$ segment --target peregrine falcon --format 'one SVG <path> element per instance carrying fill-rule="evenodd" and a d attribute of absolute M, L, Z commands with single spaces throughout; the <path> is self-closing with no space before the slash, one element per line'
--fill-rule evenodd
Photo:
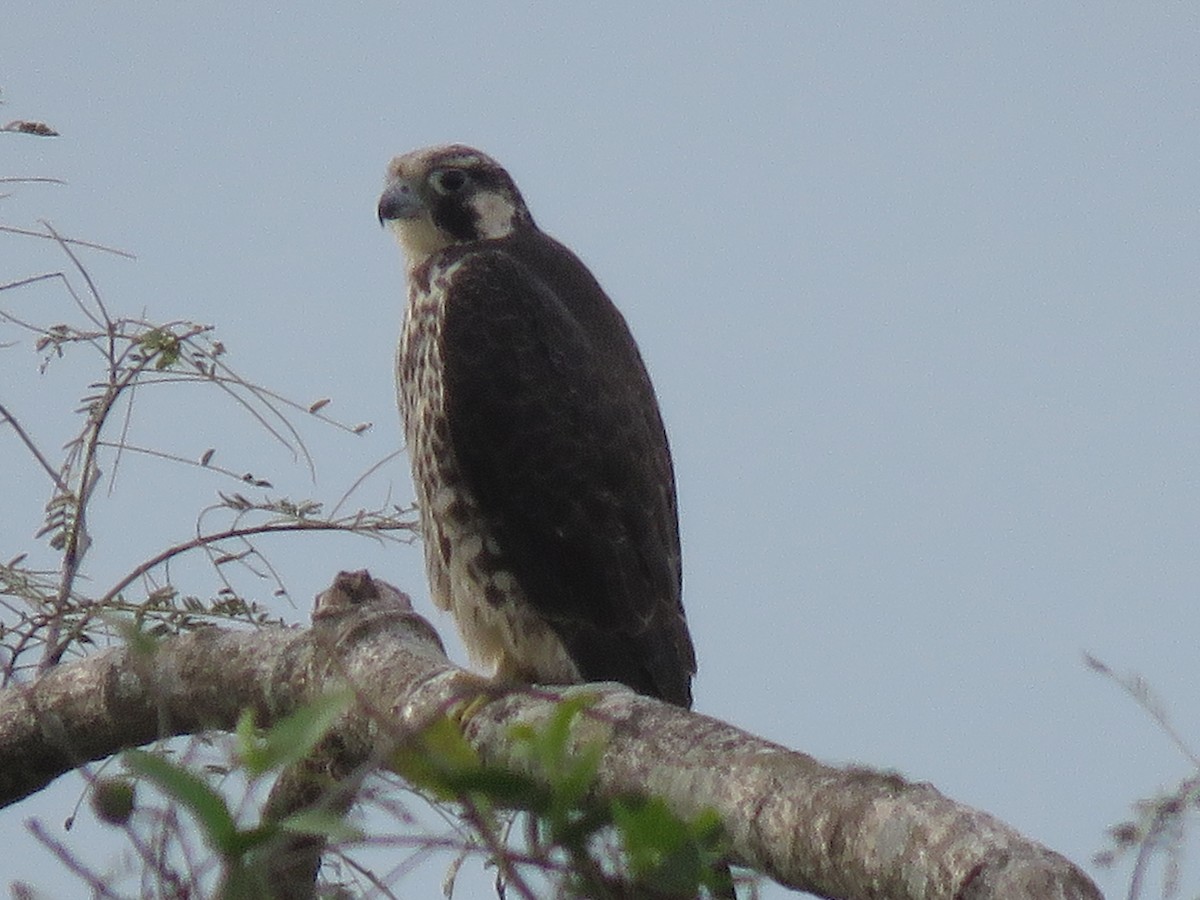
<path fill-rule="evenodd" d="M 398 393 L 419 507 L 427 568 L 435 604 L 451 611 L 470 654 L 504 680 L 557 684 L 610 680 L 680 706 L 691 707 L 695 657 L 681 601 L 681 558 L 673 466 L 654 391 L 627 324 L 588 269 L 571 251 L 538 229 L 510 174 L 487 155 L 464 145 L 446 145 L 417 150 L 392 160 L 378 208 L 379 220 L 393 230 L 407 260 L 408 302 L 397 358 Z"/>

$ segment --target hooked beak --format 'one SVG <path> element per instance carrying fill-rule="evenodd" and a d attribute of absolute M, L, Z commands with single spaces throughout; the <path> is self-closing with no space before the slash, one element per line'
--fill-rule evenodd
<path fill-rule="evenodd" d="M 377 210 L 380 224 L 385 225 L 391 221 L 416 218 L 423 212 L 424 206 L 413 184 L 406 179 L 400 178 L 388 184 L 380 198 Z"/>

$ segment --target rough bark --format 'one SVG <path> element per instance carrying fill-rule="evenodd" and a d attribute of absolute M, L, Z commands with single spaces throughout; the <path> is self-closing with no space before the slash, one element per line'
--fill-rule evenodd
<path fill-rule="evenodd" d="M 832 898 L 1093 900 L 1102 896 L 1085 874 L 1064 858 L 979 811 L 954 803 L 931 786 L 872 769 L 827 767 L 804 754 L 770 743 L 722 722 L 633 694 L 617 685 L 570 689 L 595 691 L 599 700 L 576 722 L 575 741 L 607 743 L 596 787 L 601 794 L 658 794 L 685 816 L 710 806 L 723 816 L 736 860 L 788 886 Z M 338 771 L 349 772 L 377 758 L 381 746 L 395 742 L 481 688 L 479 679 L 449 663 L 434 630 L 412 611 L 405 597 L 362 574 L 343 575 L 318 601 L 312 629 L 240 632 L 209 628 L 160 642 L 151 651 L 120 647 L 56 668 L 36 681 L 0 692 L 0 806 L 28 796 L 73 767 L 164 736 L 232 728 L 243 708 L 254 708 L 260 723 L 268 724 L 336 684 L 352 684 L 360 704 L 330 735 Z M 466 735 L 486 761 L 519 767 L 508 738 L 513 722 L 539 723 L 551 717 L 554 693 L 517 690 L 490 693 L 467 720 Z M 320 847 L 292 847 L 308 871 Z M 286 811 L 298 802 L 285 793 L 272 800 Z"/>

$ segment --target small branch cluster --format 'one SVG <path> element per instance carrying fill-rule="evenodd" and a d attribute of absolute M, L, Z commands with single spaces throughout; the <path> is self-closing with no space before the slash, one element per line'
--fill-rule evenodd
<path fill-rule="evenodd" d="M 1094 860 L 1099 866 L 1111 867 L 1124 857 L 1132 856 L 1134 860 L 1128 897 L 1133 900 L 1142 896 L 1145 880 L 1155 856 L 1161 856 L 1163 865 L 1162 893 L 1165 898 L 1179 895 L 1187 838 L 1194 828 L 1196 815 L 1200 808 L 1200 756 L 1176 729 L 1165 707 L 1145 679 L 1136 674 L 1120 675 L 1091 654 L 1085 654 L 1085 661 L 1089 668 L 1114 682 L 1140 707 L 1144 710 L 1193 768 L 1193 772 L 1173 787 L 1134 802 L 1132 817 L 1109 828 L 1110 845 L 1095 855 Z"/>
<path fill-rule="evenodd" d="M 4 234 L 54 242 L 70 263 L 69 269 L 26 276 L 0 283 L 0 297 L 44 281 L 61 284 L 77 315 L 73 321 L 46 323 L 13 312 L 14 304 L 0 305 L 0 325 L 32 338 L 43 371 L 77 350 L 99 358 L 100 376 L 91 383 L 75 409 L 81 423 L 55 464 L 5 396 L 0 395 L 0 429 L 10 430 L 48 482 L 49 497 L 37 538 L 46 540 L 57 565 L 34 567 L 25 551 L 0 564 L 0 685 L 35 667 L 42 672 L 85 645 L 113 637 L 113 621 L 133 619 L 136 627 L 156 634 L 180 632 L 208 619 L 237 619 L 261 626 L 272 619 L 260 605 L 241 596 L 225 573 L 234 565 L 274 582 L 276 596 L 285 593 L 283 581 L 257 540 L 268 534 L 333 531 L 411 542 L 416 526 L 410 506 L 346 510 L 354 485 L 327 513 L 321 500 L 269 496 L 271 479 L 223 465 L 214 446 L 192 459 L 134 443 L 131 437 L 137 398 L 145 391 L 176 390 L 191 384 L 214 390 L 251 417 L 263 432 L 313 472 L 314 466 L 296 423 L 309 418 L 353 435 L 366 433 L 370 423 L 346 424 L 330 416 L 328 398 L 303 404 L 245 378 L 228 363 L 226 346 L 215 337 L 213 326 L 186 320 L 163 322 L 112 314 L 77 251 L 87 248 L 129 255 L 64 236 L 46 222 L 39 231 L 0 226 Z M 106 589 L 85 589 L 81 575 L 92 541 L 87 524 L 99 484 L 106 479 L 110 490 L 125 459 L 131 455 L 151 457 L 211 472 L 238 484 L 238 489 L 217 493 L 217 501 L 199 514 L 193 537 L 157 551 Z M 169 581 L 171 561 L 196 550 L 206 556 L 222 587 L 208 600 L 179 590 Z"/>

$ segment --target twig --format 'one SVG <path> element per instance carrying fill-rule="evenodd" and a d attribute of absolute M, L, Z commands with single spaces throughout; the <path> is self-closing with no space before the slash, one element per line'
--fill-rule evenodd
<path fill-rule="evenodd" d="M 357 478 L 339 499 L 332 509 L 330 515 L 334 517 L 354 493 L 368 478 L 381 468 L 395 459 L 404 452 L 401 447 L 386 456 L 371 466 Z"/>
<path fill-rule="evenodd" d="M 1200 769 L 1200 754 L 1194 751 L 1174 727 L 1161 703 L 1155 698 L 1149 686 L 1142 677 L 1136 674 L 1129 676 L 1121 676 L 1111 669 L 1107 664 L 1085 651 L 1084 655 L 1086 666 L 1116 682 L 1159 726 L 1180 752 L 1196 767 Z"/>
<path fill-rule="evenodd" d="M 19 287 L 45 280 L 56 278 L 66 279 L 64 273 L 60 272 L 53 272 L 31 276 L 7 283 L 0 284 L 0 291 Z M 43 330 L 31 325 L 26 325 L 26 327 L 39 332 Z M 5 313 L 5 318 L 12 318 L 12 317 Z M 13 318 L 12 321 L 19 321 Z M 4 230 L 1 225 L 0 230 Z"/>
<path fill-rule="evenodd" d="M 164 451 L 123 442 L 119 444 L 109 441 L 101 441 L 99 446 L 109 449 L 119 449 L 123 452 L 139 454 L 179 464 L 198 468 L 225 476 L 242 483 L 246 481 L 245 476 L 222 466 L 191 459 Z"/>
<path fill-rule="evenodd" d="M 471 798 L 465 796 L 460 798 L 464 819 L 470 823 L 481 838 L 498 870 L 498 884 L 501 876 L 505 885 L 513 887 L 526 900 L 537 900 L 537 895 L 521 875 L 517 868 L 513 863 L 513 858 L 508 849 L 492 830 L 492 823 L 485 820 L 485 816 Z"/>
<path fill-rule="evenodd" d="M 49 183 L 61 185 L 67 185 L 66 181 L 60 179 L 48 177 L 35 177 L 12 176 L 8 177 L 0 177 L 0 183 Z"/>
<path fill-rule="evenodd" d="M 141 564 L 123 578 L 95 603 L 102 606 L 112 601 L 141 576 L 170 559 L 183 553 L 215 543 L 270 533 L 309 531 L 343 531 L 348 530 L 344 523 L 328 521 L 298 521 L 294 522 L 273 523 L 230 529 L 223 532 L 202 535 L 166 549 Z M 369 531 L 381 531 L 404 530 L 411 527 L 405 523 L 385 524 L 381 523 L 362 529 Z"/>
<path fill-rule="evenodd" d="M 59 474 L 43 455 L 24 429 L 17 420 L 1 402 L 0 404 L 0 423 L 5 421 L 10 424 L 20 439 L 53 481 L 59 490 L 65 493 L 70 490 Z"/>
<path fill-rule="evenodd" d="M 128 252 L 96 243 L 73 238 L 59 237 L 60 242 L 109 253 L 129 259 L 137 259 L 136 255 Z M 55 240 L 51 235 L 40 232 L 20 228 L 13 226 L 0 225 L 0 232 L 51 240 Z"/>
<path fill-rule="evenodd" d="M 113 322 L 101 298 L 98 290 L 90 274 L 80 261 L 69 245 L 47 220 L 39 220 L 66 254 L 84 280 L 103 318 L 103 325 L 109 338 L 109 354 L 115 365 L 115 353 L 113 343 Z M 102 323 L 93 320 L 98 326 Z"/>
<path fill-rule="evenodd" d="M 49 834 L 37 819 L 30 819 L 27 826 L 37 840 L 45 846 L 73 873 L 86 882 L 92 890 L 94 897 L 114 898 L 114 900 L 120 900 L 120 895 L 113 892 L 102 877 L 93 872 L 76 859 L 68 848 Z"/>

